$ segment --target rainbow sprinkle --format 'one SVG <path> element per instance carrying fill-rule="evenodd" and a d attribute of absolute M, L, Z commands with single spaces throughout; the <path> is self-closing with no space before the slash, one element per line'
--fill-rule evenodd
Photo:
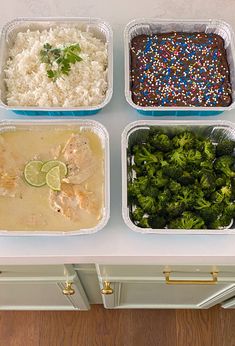
<path fill-rule="evenodd" d="M 223 106 L 228 106 L 232 101 L 229 71 L 223 39 L 216 34 L 172 32 L 163 34 L 139 35 L 132 39 L 131 46 L 131 86 L 133 102 L 140 106 L 188 106 L 192 107 L 197 106 L 214 107 Z"/>

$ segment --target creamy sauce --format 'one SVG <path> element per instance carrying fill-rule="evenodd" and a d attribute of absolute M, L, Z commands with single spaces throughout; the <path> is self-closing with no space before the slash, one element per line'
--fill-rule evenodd
<path fill-rule="evenodd" d="M 19 178 L 14 197 L 6 196 L 0 196 L 0 229 L 9 231 L 14 230 L 47 231 L 69 231 L 95 227 L 99 222 L 102 216 L 104 193 L 104 154 L 101 141 L 98 135 L 91 131 L 82 129 L 82 132 L 78 126 L 71 128 L 64 126 L 59 126 L 55 128 L 51 126 L 47 126 L 27 127 L 19 125 L 15 131 L 8 131 L 0 133 L 0 149 L 3 144 L 6 145 L 4 156 L 5 161 L 4 166 L 4 170 L 15 169 Z M 97 162 L 95 173 L 80 185 L 94 194 L 100 211 L 100 218 L 84 210 L 79 210 L 78 217 L 75 221 L 65 217 L 51 208 L 49 202 L 49 193 L 50 191 L 48 186 L 38 187 L 33 187 L 27 184 L 24 180 L 23 173 L 25 165 L 28 161 L 36 159 L 44 161 L 56 158 L 55 153 L 60 145 L 62 150 L 72 134 L 77 134 L 79 133 L 88 138 L 90 147 Z M 0 161 L 1 159 L 1 149 L 0 151 Z M 58 158 L 62 160 L 60 154 Z"/>

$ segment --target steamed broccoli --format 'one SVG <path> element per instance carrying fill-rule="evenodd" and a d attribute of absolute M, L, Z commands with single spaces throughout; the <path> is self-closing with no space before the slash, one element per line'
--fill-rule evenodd
<path fill-rule="evenodd" d="M 152 186 L 160 188 L 166 186 L 168 182 L 168 178 L 167 177 L 163 175 L 163 171 L 161 170 L 156 173 L 156 174 L 152 179 L 151 177 L 151 182 Z"/>
<path fill-rule="evenodd" d="M 178 200 L 172 200 L 174 201 L 170 201 L 166 207 L 166 211 L 168 215 L 168 218 L 171 219 L 176 217 L 182 214 L 183 210 L 184 212 L 186 208 L 183 202 Z"/>
<path fill-rule="evenodd" d="M 220 216 L 223 208 L 222 207 L 220 204 L 213 204 L 208 207 L 204 208 L 200 208 L 202 209 L 198 210 L 199 214 L 203 219 L 205 223 L 209 226 L 210 223 L 218 219 Z"/>
<path fill-rule="evenodd" d="M 181 167 L 174 164 L 167 164 L 169 165 L 164 165 L 162 168 L 163 175 L 164 175 L 171 178 L 176 179 L 182 176 L 183 172 L 183 169 Z"/>
<path fill-rule="evenodd" d="M 154 198 L 149 196 L 138 195 L 138 203 L 141 208 L 147 213 L 152 214 L 156 212 L 157 211 L 157 207 L 156 202 Z"/>
<path fill-rule="evenodd" d="M 171 150 L 172 146 L 171 140 L 169 138 L 166 134 L 160 133 L 156 133 L 151 140 L 151 143 L 155 148 L 164 152 L 167 152 Z"/>
<path fill-rule="evenodd" d="M 191 172 L 185 171 L 183 171 L 182 175 L 178 178 L 175 179 L 181 184 L 187 186 L 187 185 L 191 185 L 193 184 L 195 180 Z"/>
<path fill-rule="evenodd" d="M 142 228 L 149 228 L 150 227 L 149 222 L 149 218 L 148 217 L 144 217 L 139 221 L 138 226 Z"/>
<path fill-rule="evenodd" d="M 230 177 L 230 178 L 235 176 L 235 172 L 233 171 L 232 167 L 234 163 L 234 159 L 233 157 L 228 155 L 224 155 L 216 159 L 214 163 L 214 167 L 216 171 L 219 171 L 223 173 L 228 177 Z"/>
<path fill-rule="evenodd" d="M 187 131 L 182 131 L 184 132 L 180 133 L 177 135 L 172 139 L 172 143 L 175 148 L 189 149 L 193 148 L 193 147 L 195 143 L 195 135 L 193 132 Z"/>
<path fill-rule="evenodd" d="M 176 219 L 171 220 L 169 224 L 169 228 L 178 229 L 198 229 L 205 228 L 205 223 L 203 219 L 192 212 L 187 211 L 182 213 L 182 216 Z"/>
<path fill-rule="evenodd" d="M 187 163 L 187 152 L 181 149 L 176 149 L 172 151 L 168 156 L 169 161 L 181 167 L 185 167 Z"/>
<path fill-rule="evenodd" d="M 149 224 L 151 228 L 157 229 L 161 229 L 165 227 L 167 222 L 165 218 L 166 217 L 160 216 L 152 216 L 150 217 L 149 218 Z"/>
<path fill-rule="evenodd" d="M 187 160 L 187 161 L 189 164 L 200 165 L 202 159 L 202 155 L 201 155 L 200 151 L 199 151 L 195 149 L 191 149 L 189 150 L 188 150 L 186 154 Z"/>
<path fill-rule="evenodd" d="M 235 146 L 235 142 L 231 140 L 224 140 L 224 141 L 217 144 L 216 149 L 216 154 L 217 156 L 230 155 L 233 153 Z"/>
<path fill-rule="evenodd" d="M 131 216 L 132 215 L 133 222 L 134 221 L 141 221 L 145 213 L 144 212 L 142 208 L 138 207 L 132 212 Z"/>
<path fill-rule="evenodd" d="M 203 141 L 203 148 L 202 155 L 206 160 L 213 161 L 215 158 L 215 148 L 212 142 L 210 142 L 212 141 L 208 139 Z"/>
<path fill-rule="evenodd" d="M 136 165 L 141 165 L 145 163 L 154 163 L 158 162 L 158 160 L 155 155 L 150 152 L 147 148 L 143 147 L 142 148 L 142 149 L 136 152 L 134 156 L 134 161 Z"/>
<path fill-rule="evenodd" d="M 149 132 L 144 131 L 143 143 L 135 144 L 128 149 L 129 161 L 128 176 L 130 180 L 128 184 L 128 203 L 130 207 L 130 216 L 133 222 L 139 227 L 196 229 L 213 228 L 217 229 L 227 227 L 235 216 L 235 159 L 233 153 L 235 145 L 234 141 L 224 141 L 216 145 L 211 140 L 188 130 L 182 130 L 176 135 L 169 132 L 167 128 L 162 130 L 151 127 Z"/>

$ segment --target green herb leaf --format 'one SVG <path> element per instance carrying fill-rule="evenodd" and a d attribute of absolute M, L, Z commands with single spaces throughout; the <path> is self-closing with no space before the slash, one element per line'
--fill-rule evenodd
<path fill-rule="evenodd" d="M 43 48 L 40 52 L 40 62 L 47 64 L 47 74 L 48 78 L 55 80 L 63 75 L 68 75 L 71 70 L 71 65 L 76 63 L 82 61 L 82 58 L 77 54 L 81 51 L 80 44 L 74 44 L 61 48 L 53 48 L 49 43 L 43 44 Z M 56 68 L 54 63 L 58 66 Z"/>

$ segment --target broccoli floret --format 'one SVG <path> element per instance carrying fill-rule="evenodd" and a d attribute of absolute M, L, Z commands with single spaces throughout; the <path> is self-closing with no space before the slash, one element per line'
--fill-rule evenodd
<path fill-rule="evenodd" d="M 174 180 L 170 180 L 169 184 L 168 186 L 170 191 L 173 193 L 177 194 L 181 189 L 181 184 Z"/>
<path fill-rule="evenodd" d="M 221 215 L 223 216 L 221 216 L 214 221 L 210 223 L 208 228 L 213 229 L 221 229 L 227 227 L 231 222 L 231 218 L 227 216 Z"/>
<path fill-rule="evenodd" d="M 209 207 L 203 208 L 199 210 L 199 213 L 200 215 L 203 219 L 208 226 L 211 222 L 212 222 L 218 219 L 221 214 L 222 208 L 222 206 L 218 204 L 214 204 Z"/>
<path fill-rule="evenodd" d="M 205 161 L 201 161 L 200 166 L 203 170 L 203 168 L 210 170 L 213 170 L 213 160 L 203 160 Z"/>
<path fill-rule="evenodd" d="M 149 164 L 153 163 L 157 163 L 158 161 L 158 160 L 155 155 L 150 152 L 147 148 L 143 147 L 136 151 L 136 152 L 134 156 L 134 161 L 137 166 L 140 165 L 140 166 L 146 163 Z"/>
<path fill-rule="evenodd" d="M 235 218 L 235 204 L 233 203 L 228 203 L 225 207 L 223 211 L 223 215 L 231 220 L 231 219 Z"/>
<path fill-rule="evenodd" d="M 178 200 L 172 200 L 174 201 L 170 201 L 166 207 L 166 211 L 170 219 L 174 218 L 182 214 L 183 211 L 185 211 L 185 206 L 183 202 Z"/>
<path fill-rule="evenodd" d="M 205 223 L 203 219 L 199 216 L 193 213 L 193 212 L 186 211 L 182 213 L 182 216 L 176 219 L 172 220 L 171 221 L 169 224 L 169 228 L 174 229 L 198 229 L 205 228 Z"/>
<path fill-rule="evenodd" d="M 149 222 L 149 218 L 148 217 L 144 217 L 139 221 L 138 226 L 142 228 L 149 228 L 150 227 Z"/>
<path fill-rule="evenodd" d="M 219 171 L 223 173 L 228 177 L 233 177 L 235 176 L 235 172 L 233 171 L 232 166 L 234 163 L 234 158 L 230 156 L 226 155 L 220 157 L 215 160 L 214 165 L 215 170 Z"/>
<path fill-rule="evenodd" d="M 204 169 L 203 168 L 200 172 L 199 184 L 202 189 L 204 190 L 208 190 L 212 191 L 214 190 L 215 176 L 212 171 Z"/>
<path fill-rule="evenodd" d="M 221 187 L 227 185 L 228 178 L 223 174 L 220 174 L 222 175 L 216 177 L 215 182 L 215 186 L 217 187 Z"/>
<path fill-rule="evenodd" d="M 183 173 L 183 169 L 180 167 L 174 164 L 169 164 L 164 166 L 163 165 L 162 170 L 163 174 L 168 177 L 175 179 L 180 178 Z"/>
<path fill-rule="evenodd" d="M 168 178 L 164 176 L 162 170 L 156 173 L 155 177 L 151 178 L 151 184 L 152 186 L 160 188 L 166 186 L 168 182 Z"/>
<path fill-rule="evenodd" d="M 196 204 L 195 203 L 194 208 L 198 210 L 205 209 L 209 208 L 211 205 L 211 203 L 209 201 L 202 197 L 200 197 L 195 200 Z"/>
<path fill-rule="evenodd" d="M 157 211 L 157 207 L 156 204 L 155 199 L 149 196 L 138 195 L 138 201 L 139 205 L 145 212 L 149 214 L 153 214 Z"/>
<path fill-rule="evenodd" d="M 131 214 L 131 216 L 134 222 L 135 221 L 141 221 L 144 215 L 144 213 L 143 209 L 142 209 L 139 207 L 137 207 Z"/>
<path fill-rule="evenodd" d="M 215 154 L 216 152 L 215 147 L 211 141 L 212 140 L 207 139 L 206 141 L 204 138 L 203 144 L 203 148 L 202 153 L 203 157 L 207 160 L 212 161 L 215 159 Z"/>
<path fill-rule="evenodd" d="M 194 191 L 190 188 L 186 186 L 182 186 L 181 191 L 180 189 L 179 193 L 176 198 L 177 198 L 177 200 L 181 202 L 186 208 L 190 208 L 193 205 L 194 201 Z"/>
<path fill-rule="evenodd" d="M 169 161 L 173 163 L 178 166 L 183 167 L 185 167 L 187 163 L 187 156 L 185 151 L 180 148 L 181 149 L 176 149 L 171 152 L 168 156 Z"/>
<path fill-rule="evenodd" d="M 150 217 L 149 218 L 149 223 L 151 228 L 158 229 L 164 228 L 166 225 L 166 219 L 162 216 L 152 216 Z"/>
<path fill-rule="evenodd" d="M 176 180 L 181 184 L 187 186 L 187 185 L 191 185 L 193 184 L 195 180 L 193 176 L 190 172 L 186 171 L 183 171 L 182 175 L 178 178 Z"/>
<path fill-rule="evenodd" d="M 144 167 L 145 173 L 150 177 L 155 176 L 156 173 L 159 168 L 158 168 L 156 164 L 146 164 Z"/>
<path fill-rule="evenodd" d="M 200 151 L 193 149 L 191 149 L 187 151 L 186 155 L 187 159 L 187 163 L 195 165 L 200 165 L 202 159 L 202 155 L 201 155 Z"/>
<path fill-rule="evenodd" d="M 231 185 L 227 185 L 220 188 L 220 189 L 214 192 L 211 196 L 211 200 L 215 202 L 216 203 L 222 203 L 224 201 L 229 201 L 231 197 L 232 193 Z"/>
<path fill-rule="evenodd" d="M 171 150 L 172 146 L 172 144 L 170 138 L 165 134 L 161 133 L 157 133 L 152 137 L 151 142 L 153 146 L 154 147 L 159 150 L 164 151 L 162 152 L 167 152 Z"/>
<path fill-rule="evenodd" d="M 146 176 L 141 176 L 137 178 L 132 182 L 129 182 L 128 187 L 128 197 L 129 203 L 136 203 L 138 196 L 145 192 L 148 187 L 149 181 L 148 177 Z"/>
<path fill-rule="evenodd" d="M 172 140 L 173 146 L 176 148 L 188 149 L 193 148 L 193 147 L 195 143 L 195 135 L 193 132 L 187 131 L 185 131 L 175 136 L 174 137 Z"/>
<path fill-rule="evenodd" d="M 163 192 L 159 193 L 158 198 L 158 203 L 161 209 L 165 207 L 166 207 L 166 206 L 170 200 L 171 196 L 171 193 L 166 187 Z"/>
<path fill-rule="evenodd" d="M 216 149 L 216 154 L 217 156 L 230 155 L 233 153 L 235 146 L 235 142 L 234 142 L 231 140 L 224 140 L 224 141 L 217 144 Z"/>

